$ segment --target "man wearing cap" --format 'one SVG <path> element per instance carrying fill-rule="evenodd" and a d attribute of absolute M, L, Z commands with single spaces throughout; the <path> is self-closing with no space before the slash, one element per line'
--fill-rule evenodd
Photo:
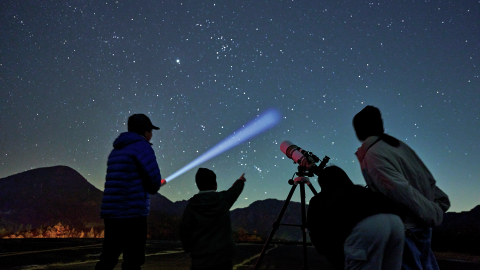
<path fill-rule="evenodd" d="M 150 208 L 150 200 L 149 196 L 157 193 L 162 183 L 160 171 L 150 141 L 152 137 L 152 130 L 160 129 L 153 125 L 149 118 L 143 114 L 134 114 L 128 118 L 128 131 L 120 134 L 113 144 L 113 149 L 108 157 L 107 170 L 104 193 L 101 208 L 101 217 L 104 221 L 105 227 L 105 236 L 103 244 L 103 251 L 100 256 L 100 260 L 96 265 L 95 269 L 114 269 L 118 261 L 119 256 L 123 251 L 123 258 L 122 269 L 140 269 L 145 261 L 145 249 L 147 230 L 147 218 Z"/>
<path fill-rule="evenodd" d="M 435 179 L 422 161 L 412 149 L 404 143 L 397 139 L 384 133 L 383 122 L 379 108 L 367 106 L 353 118 L 353 126 L 358 139 L 363 143 L 356 153 L 364 177 L 368 187 L 374 191 L 382 193 L 408 212 L 404 221 L 406 236 L 403 256 L 402 269 L 412 269 L 435 270 L 439 268 L 431 248 L 432 227 L 439 226 L 443 219 L 443 213 L 449 209 L 450 203 L 447 195 L 437 187 Z"/>

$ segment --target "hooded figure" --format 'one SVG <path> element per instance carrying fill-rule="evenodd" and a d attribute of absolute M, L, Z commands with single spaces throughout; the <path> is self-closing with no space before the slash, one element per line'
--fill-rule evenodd
<path fill-rule="evenodd" d="M 318 173 L 318 181 L 322 190 L 310 200 L 307 216 L 307 223 L 310 233 L 311 241 L 319 253 L 323 254 L 335 269 L 360 269 L 399 270 L 401 266 L 401 259 L 404 237 L 403 232 L 404 226 L 399 216 L 403 215 L 401 209 L 397 208 L 393 203 L 380 193 L 375 193 L 368 189 L 354 184 L 343 170 L 336 166 L 329 166 Z"/>
<path fill-rule="evenodd" d="M 232 269 L 232 260 L 235 254 L 236 247 L 233 238 L 233 234 L 231 228 L 230 209 L 237 199 L 243 190 L 245 179 L 242 175 L 227 191 L 216 192 L 217 188 L 216 176 L 214 172 L 205 168 L 200 168 L 195 176 L 197 186 L 200 191 L 190 199 L 183 215 L 180 227 L 180 236 L 183 248 L 187 252 L 191 254 L 192 262 L 192 269 Z"/>

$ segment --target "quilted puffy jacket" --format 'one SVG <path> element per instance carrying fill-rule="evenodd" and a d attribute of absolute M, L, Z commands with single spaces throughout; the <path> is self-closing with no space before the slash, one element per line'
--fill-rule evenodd
<path fill-rule="evenodd" d="M 108 158 L 106 179 L 101 208 L 101 218 L 127 218 L 144 217 L 148 216 L 150 208 L 150 199 L 149 194 L 156 194 L 160 188 L 161 180 L 161 176 L 155 154 L 150 144 L 144 137 L 132 132 L 125 132 L 120 134 L 113 144 L 113 149 Z"/>

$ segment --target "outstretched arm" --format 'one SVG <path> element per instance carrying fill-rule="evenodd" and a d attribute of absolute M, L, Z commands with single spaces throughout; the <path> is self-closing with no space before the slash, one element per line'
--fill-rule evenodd
<path fill-rule="evenodd" d="M 226 192 L 227 194 L 227 200 L 230 206 L 231 207 L 235 202 L 236 201 L 243 190 L 246 180 L 244 176 L 246 174 L 244 173 L 243 173 Z"/>

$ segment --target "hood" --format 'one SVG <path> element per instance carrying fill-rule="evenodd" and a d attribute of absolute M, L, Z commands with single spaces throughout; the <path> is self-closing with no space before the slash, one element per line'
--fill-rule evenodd
<path fill-rule="evenodd" d="M 136 133 L 132 132 L 123 132 L 116 138 L 113 144 L 113 147 L 116 149 L 121 149 L 130 144 L 141 141 L 145 141 L 146 143 L 146 139 Z"/>
<path fill-rule="evenodd" d="M 190 201 L 190 206 L 195 213 L 206 218 L 211 218 L 216 217 L 224 213 L 223 208 L 227 206 L 221 203 L 221 195 L 217 192 L 209 192 L 207 193 L 197 194 L 192 197 Z"/>

